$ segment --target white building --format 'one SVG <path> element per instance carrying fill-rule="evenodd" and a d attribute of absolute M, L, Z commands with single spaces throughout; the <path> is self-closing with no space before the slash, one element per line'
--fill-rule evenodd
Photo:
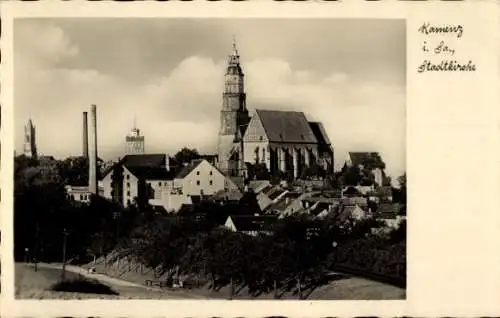
<path fill-rule="evenodd" d="M 141 196 L 146 196 L 149 203 L 154 206 L 160 206 L 169 212 L 177 211 L 183 204 L 191 204 L 200 197 L 212 195 L 224 189 L 237 189 L 236 185 L 219 170 L 205 159 L 194 160 L 189 164 L 179 167 L 170 167 L 170 157 L 164 155 L 127 155 L 101 178 L 101 185 L 103 189 L 103 196 L 121 204 L 126 207 L 132 204 Z"/>
<path fill-rule="evenodd" d="M 89 203 L 90 201 L 91 194 L 89 190 L 88 186 L 74 186 L 69 185 L 65 186 L 66 193 L 68 197 L 70 200 L 85 203 Z"/>

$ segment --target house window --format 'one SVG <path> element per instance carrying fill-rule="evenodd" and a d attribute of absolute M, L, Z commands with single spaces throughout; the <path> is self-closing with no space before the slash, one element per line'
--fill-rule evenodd
<path fill-rule="evenodd" d="M 197 179 L 196 183 L 199 187 L 200 184 L 200 181 L 198 180 Z"/>
<path fill-rule="evenodd" d="M 210 170 L 209 175 L 212 175 L 214 173 L 211 171 Z"/>
<path fill-rule="evenodd" d="M 200 171 L 198 171 L 197 170 L 196 175 L 200 175 Z"/>
<path fill-rule="evenodd" d="M 162 186 L 162 182 L 159 182 L 159 186 L 161 187 Z"/>
<path fill-rule="evenodd" d="M 213 185 L 213 181 L 211 179 L 209 182 L 209 185 Z"/>
<path fill-rule="evenodd" d="M 130 175 L 127 174 L 126 177 L 127 181 L 128 180 L 130 179 Z"/>
<path fill-rule="evenodd" d="M 259 139 L 261 142 L 263 140 L 263 136 L 260 136 Z"/>
<path fill-rule="evenodd" d="M 80 194 L 80 200 L 83 200 L 83 196 L 84 195 Z"/>
<path fill-rule="evenodd" d="M 127 182 L 127 188 L 130 188 L 130 182 Z"/>
<path fill-rule="evenodd" d="M 130 196 L 130 191 L 127 191 L 127 196 Z"/>
<path fill-rule="evenodd" d="M 129 199 L 127 199 L 127 205 L 131 205 L 131 200 Z"/>

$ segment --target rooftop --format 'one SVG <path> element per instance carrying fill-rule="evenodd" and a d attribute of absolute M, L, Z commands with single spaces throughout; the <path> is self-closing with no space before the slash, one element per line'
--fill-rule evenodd
<path fill-rule="evenodd" d="M 260 119 L 261 121 L 267 136 L 271 142 L 309 143 L 317 143 L 317 140 L 303 112 L 266 110 L 257 109 L 256 114 Z"/>

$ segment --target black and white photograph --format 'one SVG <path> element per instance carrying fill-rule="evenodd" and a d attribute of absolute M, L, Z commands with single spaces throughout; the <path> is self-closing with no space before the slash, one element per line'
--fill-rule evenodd
<path fill-rule="evenodd" d="M 14 202 L 13 221 L 15 292 L 16 299 L 200 299 L 245 300 L 406 300 L 407 263 L 406 146 L 406 64 L 407 32 L 405 19 L 327 18 L 88 18 L 25 18 L 13 20 L 14 80 Z"/>

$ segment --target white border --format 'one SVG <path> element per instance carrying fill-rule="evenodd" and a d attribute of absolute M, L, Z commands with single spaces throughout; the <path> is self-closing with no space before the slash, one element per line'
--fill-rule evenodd
<path fill-rule="evenodd" d="M 425 185 L 412 183 L 411 175 L 428 175 L 416 161 L 423 155 L 420 151 L 429 151 L 422 139 L 422 129 L 426 129 L 426 138 L 439 131 L 441 127 L 421 127 L 423 111 L 407 105 L 407 154 L 410 185 L 409 190 L 408 293 L 406 301 L 278 301 L 171 300 L 61 301 L 14 300 L 14 295 L 12 216 L 12 193 L 12 159 L 8 155 L 13 153 L 13 132 L 13 97 L 12 90 L 13 67 L 12 24 L 13 18 L 46 17 L 205 17 L 216 18 L 233 17 L 332 18 L 382 18 L 419 19 L 426 15 L 445 19 L 454 14 L 460 17 L 468 16 L 470 22 L 495 24 L 491 20 L 491 13 L 498 10 L 495 0 L 451 2 L 445 3 L 389 1 L 375 2 L 348 1 L 334 2 L 205 2 L 137 2 L 127 3 L 105 2 L 1 2 L 2 30 L 2 70 L 1 74 L 3 123 L 1 132 L 2 144 L 2 212 L 2 296 L 1 311 L 11 316 L 125 316 L 214 317 L 240 316 L 251 317 L 273 316 L 304 317 L 340 316 L 465 315 L 484 315 L 500 313 L 500 272 L 488 267 L 492 279 L 499 279 L 498 289 L 467 291 L 467 295 L 478 295 L 478 300 L 470 297 L 470 304 L 464 304 L 462 298 L 443 296 L 432 303 L 424 295 L 432 290 L 436 279 L 430 271 L 416 270 L 418 263 L 432 261 L 419 258 L 425 244 L 433 243 L 425 239 L 425 220 L 416 213 L 420 213 L 428 218 L 429 212 L 413 210 L 414 205 L 423 209 L 428 207 L 424 202 L 420 204 Z M 492 194 L 488 191 L 486 213 L 482 216 L 488 218 L 486 222 L 498 222 L 500 218 L 494 219 L 492 206 L 499 207 Z M 474 243 L 498 240 L 498 244 L 489 244 L 491 248 L 500 246 L 500 235 L 494 236 L 489 226 L 487 233 L 481 236 L 480 229 L 473 232 L 475 236 L 479 235 L 482 240 L 475 239 Z M 496 146 L 497 138 L 492 137 L 487 148 L 477 148 L 487 157 L 500 148 Z M 460 271 L 468 266 L 460 266 L 458 272 L 449 267 L 450 277 L 460 279 L 471 274 Z M 482 179 L 477 181 L 487 188 L 500 189 L 498 182 Z M 490 159 L 486 158 L 486 167 L 495 175 L 498 170 Z M 413 72 L 408 71 L 407 87 L 416 83 Z M 465 223 L 472 214 L 459 214 L 459 222 Z M 495 119 L 486 123 L 496 128 L 498 112 L 493 112 Z M 457 228 L 449 224 L 449 232 L 456 238 Z M 408 102 L 416 100 L 408 88 L 407 94 Z M 412 52 L 408 52 L 408 68 L 412 67 Z M 489 89 L 489 97 L 496 102 L 499 98 Z M 500 248 L 497 257 L 489 257 L 489 261 L 500 261 Z M 488 85 L 496 85 L 499 79 L 496 75 L 492 80 Z M 467 194 L 457 193 L 458 199 Z M 456 111 L 464 111 L 461 104 Z M 442 222 L 437 215 L 434 222 Z M 434 89 L 444 89 L 444 85 Z M 449 244 L 452 251 L 456 247 Z M 470 269 L 478 271 L 477 266 Z M 451 257 L 458 254 L 449 253 Z M 493 249 L 486 253 L 494 253 Z M 480 292 L 483 300 L 479 299 Z"/>

